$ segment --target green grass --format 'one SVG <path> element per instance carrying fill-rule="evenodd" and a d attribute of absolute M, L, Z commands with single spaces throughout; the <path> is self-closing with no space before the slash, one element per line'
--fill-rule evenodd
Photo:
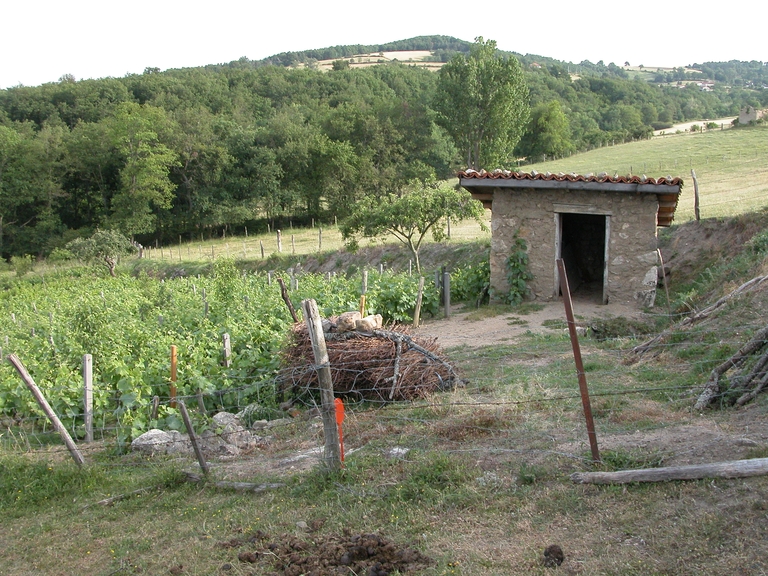
<path fill-rule="evenodd" d="M 682 177 L 685 185 L 675 216 L 675 222 L 679 223 L 694 219 L 694 188 L 690 170 L 695 170 L 699 185 L 702 218 L 732 216 L 760 209 L 768 204 L 768 164 L 764 161 L 768 154 L 768 125 L 764 125 L 691 134 L 682 134 L 601 148 L 562 159 L 523 167 L 525 171 L 592 173 L 645 174 L 650 177 L 673 176 Z"/>

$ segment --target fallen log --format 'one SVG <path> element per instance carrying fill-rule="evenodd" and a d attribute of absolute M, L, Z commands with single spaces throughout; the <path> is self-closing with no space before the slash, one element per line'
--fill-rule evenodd
<path fill-rule="evenodd" d="M 612 472 L 577 472 L 570 476 L 572 482 L 580 484 L 621 484 L 635 482 L 659 482 L 675 480 L 692 480 L 706 478 L 737 478 L 755 476 L 768 474 L 768 458 L 751 459 L 707 464 L 632 470 L 627 470 Z"/>

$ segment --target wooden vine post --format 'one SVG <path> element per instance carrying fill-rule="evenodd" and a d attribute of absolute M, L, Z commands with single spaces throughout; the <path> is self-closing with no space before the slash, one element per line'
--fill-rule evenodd
<path fill-rule="evenodd" d="M 360 299 L 359 310 L 361 317 L 365 317 L 366 299 L 367 290 L 368 284 L 368 271 L 364 269 L 362 273 L 361 295 Z"/>
<path fill-rule="evenodd" d="M 328 353 L 317 303 L 314 299 L 302 300 L 302 307 L 311 343 L 317 369 L 321 396 L 321 412 L 325 440 L 323 461 L 326 468 L 330 471 L 338 471 L 342 467 L 338 426 L 336 418 L 336 405 L 334 397 L 332 378 Z"/>
<path fill-rule="evenodd" d="M 420 321 L 420 313 L 422 305 L 423 294 L 424 286 L 425 281 L 424 276 L 420 276 L 418 287 L 417 299 L 416 302 L 413 319 L 413 324 L 414 328 L 418 328 Z"/>
<path fill-rule="evenodd" d="M 561 259 L 557 259 L 557 264 L 560 280 L 560 285 L 564 303 L 569 331 L 572 344 L 583 408 L 593 461 L 597 462 L 601 462 L 597 441 L 586 378 L 582 360 L 580 350 L 573 312 L 569 288 L 564 261 Z"/>
<path fill-rule="evenodd" d="M 176 408 L 176 401 L 177 389 L 176 385 L 177 379 L 177 346 L 172 344 L 171 349 L 171 355 L 170 378 L 170 404 L 169 404 L 171 408 Z"/>
<path fill-rule="evenodd" d="M 691 170 L 691 174 L 694 185 L 694 208 L 696 222 L 700 220 L 699 198 L 698 181 L 695 172 L 692 168 Z"/>
<path fill-rule="evenodd" d="M 85 442 L 93 442 L 93 362 L 91 353 L 83 355 L 83 368 L 84 400 L 84 413 L 85 435 Z"/>
<path fill-rule="evenodd" d="M 71 437 L 62 423 L 49 404 L 29 373 L 15 354 L 10 354 L 7 358 L 17 371 L 27 387 L 30 390 L 41 409 L 49 419 L 54 427 L 61 437 L 75 462 L 79 467 L 85 463 L 82 455 Z"/>

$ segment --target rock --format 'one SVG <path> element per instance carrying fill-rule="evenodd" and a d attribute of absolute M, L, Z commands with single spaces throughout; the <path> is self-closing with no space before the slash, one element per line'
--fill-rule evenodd
<path fill-rule="evenodd" d="M 290 423 L 294 420 L 291 418 L 279 418 L 281 419 L 277 419 L 269 421 L 268 422 L 266 428 L 268 429 L 277 426 L 285 425 Z"/>
<path fill-rule="evenodd" d="M 225 427 L 230 426 L 238 426 L 242 427 L 242 425 L 238 415 L 227 412 L 219 412 L 212 417 L 212 419 L 217 426 Z"/>
<path fill-rule="evenodd" d="M 387 455 L 392 458 L 402 458 L 406 456 L 411 449 L 400 447 L 393 447 L 387 451 Z"/>
<path fill-rule="evenodd" d="M 355 327 L 356 330 L 370 332 L 376 329 L 380 329 L 382 326 L 383 319 L 380 313 L 375 315 L 370 315 L 360 319 L 356 320 Z"/>
<path fill-rule="evenodd" d="M 177 431 L 165 431 L 157 429 L 152 429 L 134 439 L 131 444 L 131 450 L 149 454 L 171 454 L 190 450 L 191 445 L 188 439 L 186 438 Z"/>
<path fill-rule="evenodd" d="M 346 312 L 340 315 L 338 319 L 336 328 L 337 332 L 345 332 L 355 330 L 357 321 L 361 319 L 361 315 L 359 311 L 353 311 L 349 312 Z"/>

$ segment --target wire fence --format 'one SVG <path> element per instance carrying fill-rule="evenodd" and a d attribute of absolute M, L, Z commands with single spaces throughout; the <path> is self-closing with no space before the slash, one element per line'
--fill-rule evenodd
<path fill-rule="evenodd" d="M 428 378 L 416 383 L 408 400 L 394 401 L 390 398 L 392 359 L 372 359 L 362 368 L 359 361 L 337 361 L 332 367 L 334 378 L 356 383 L 343 392 L 348 417 L 344 434 L 349 449 L 359 448 L 375 441 L 411 449 L 436 449 L 498 460 L 522 455 L 533 460 L 544 455 L 588 460 L 581 400 L 568 338 L 559 327 L 542 334 L 532 332 L 511 343 L 449 349 L 443 355 L 460 376 L 452 381 Z M 255 382 L 247 376 L 230 374 L 214 390 L 203 393 L 170 395 L 168 381 L 151 386 L 154 404 L 124 412 L 119 394 L 110 389 L 107 402 L 93 410 L 94 443 L 84 443 L 84 410 L 81 406 L 59 416 L 87 459 L 107 449 L 126 451 L 130 440 L 153 424 L 152 411 L 166 414 L 165 429 L 184 431 L 173 407 L 182 401 L 191 409 L 198 434 L 208 439 L 207 450 L 219 454 L 226 443 L 242 458 L 266 457 L 309 444 L 323 445 L 317 421 L 320 391 L 317 382 L 318 365 L 309 362 L 284 368 L 267 380 Z M 700 418 L 690 407 L 714 365 L 742 345 L 744 336 L 763 328 L 758 317 L 740 326 L 737 334 L 716 333 L 702 324 L 671 332 L 640 362 L 628 363 L 634 346 L 661 333 L 599 340 L 582 337 L 584 368 L 597 425 L 598 438 L 642 429 L 648 433 L 695 422 Z M 1 439 L 4 450 L 49 456 L 68 452 L 44 415 L 2 415 Z M 187 440 L 177 435 L 167 440 L 166 451 Z M 213 418 L 221 413 L 239 415 L 235 421 Z M 67 391 L 45 386 L 46 397 Z M 714 357 L 705 350 L 718 350 Z"/>

